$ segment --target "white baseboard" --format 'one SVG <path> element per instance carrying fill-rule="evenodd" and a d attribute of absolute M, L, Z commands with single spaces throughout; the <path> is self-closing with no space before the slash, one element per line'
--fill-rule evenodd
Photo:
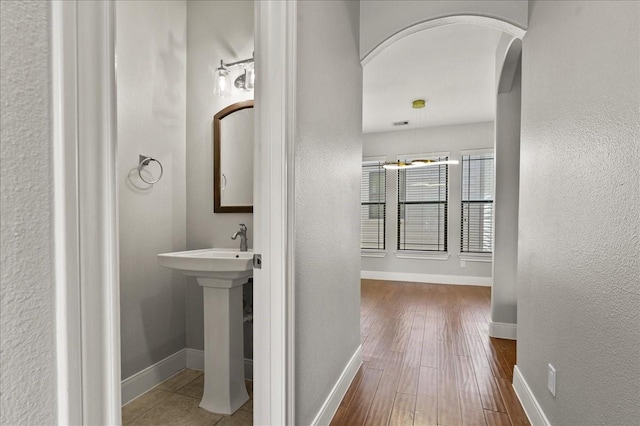
<path fill-rule="evenodd" d="M 204 351 L 195 349 L 185 348 L 154 364 L 122 381 L 121 385 L 122 399 L 122 406 L 147 392 L 160 383 L 186 368 L 204 371 Z M 253 360 L 249 359 L 244 359 L 245 377 L 248 380 L 253 380 Z"/>
<path fill-rule="evenodd" d="M 186 349 L 182 349 L 174 354 L 152 365 L 122 381 L 121 385 L 122 399 L 122 406 L 145 393 L 160 383 L 174 375 L 185 368 L 186 364 L 187 354 Z"/>
<path fill-rule="evenodd" d="M 315 418 L 311 424 L 312 426 L 329 425 L 350 385 L 359 369 L 362 362 L 361 346 L 359 346 L 350 359 Z"/>
<path fill-rule="evenodd" d="M 186 350 L 186 368 L 204 371 L 204 351 L 188 348 Z M 249 380 L 253 380 L 253 360 L 245 358 L 244 363 L 245 379 Z"/>
<path fill-rule="evenodd" d="M 490 320 L 489 323 L 489 335 L 492 337 L 513 340 L 517 340 L 517 324 L 507 323 L 494 322 Z"/>
<path fill-rule="evenodd" d="M 539 404 L 530 388 L 522 375 L 517 365 L 514 366 L 513 379 L 513 388 L 532 426 L 551 426 L 551 424 L 544 413 L 544 412 Z"/>
<path fill-rule="evenodd" d="M 363 271 L 361 273 L 361 279 L 371 279 L 397 281 L 413 282 L 437 284 L 462 285 L 468 285 L 492 287 L 492 277 L 459 276 L 453 275 L 441 275 L 414 273 L 379 271 Z"/>

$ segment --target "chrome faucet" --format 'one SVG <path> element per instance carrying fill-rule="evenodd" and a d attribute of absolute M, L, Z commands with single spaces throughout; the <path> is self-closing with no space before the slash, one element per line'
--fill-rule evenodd
<path fill-rule="evenodd" d="M 247 242 L 247 235 L 246 237 L 247 228 L 245 224 L 240 224 L 240 231 L 235 232 L 231 237 L 232 240 L 236 240 L 238 236 L 238 234 L 241 238 L 240 247 L 240 251 L 245 253 L 248 249 Z"/>

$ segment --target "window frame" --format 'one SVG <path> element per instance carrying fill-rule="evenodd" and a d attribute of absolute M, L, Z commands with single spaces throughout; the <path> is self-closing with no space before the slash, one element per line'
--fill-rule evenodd
<path fill-rule="evenodd" d="M 449 166 L 447 163 L 445 178 L 445 201 L 412 202 L 411 204 L 444 204 L 443 222 L 442 240 L 443 250 L 409 249 L 401 248 L 401 206 L 408 204 L 405 202 L 401 202 L 401 196 L 400 192 L 401 184 L 401 170 L 397 170 L 396 176 L 397 180 L 396 197 L 396 246 L 395 257 L 403 259 L 420 259 L 447 260 L 449 257 L 449 208 L 450 194 L 449 192 L 451 183 Z M 396 156 L 396 161 L 408 161 L 420 159 L 442 159 L 451 160 L 451 152 L 435 152 L 412 154 L 402 154 Z M 425 166 L 428 167 L 444 167 L 442 166 Z M 404 172 L 412 170 L 413 169 L 409 169 Z"/>
<path fill-rule="evenodd" d="M 387 195 L 388 187 L 387 170 L 382 167 L 382 166 L 386 160 L 386 156 L 375 156 L 371 157 L 363 157 L 361 164 L 361 176 L 362 174 L 362 168 L 366 165 L 378 164 L 385 177 L 384 199 L 383 205 L 382 230 L 382 248 L 362 248 L 362 229 L 361 232 L 361 238 L 360 242 L 361 256 L 366 257 L 386 257 L 387 240 L 386 236 L 387 230 L 387 211 L 388 199 Z M 367 205 L 373 205 L 380 204 L 382 203 L 367 203 Z M 362 193 L 360 203 L 362 207 L 365 203 L 362 202 Z M 361 218 L 361 230 L 362 228 L 362 216 Z M 361 192 L 362 190 L 362 182 L 361 184 Z"/>
<path fill-rule="evenodd" d="M 484 148 L 480 149 L 464 150 L 460 153 L 460 205 L 461 210 L 460 215 L 460 260 L 482 262 L 486 262 L 491 261 L 493 255 L 495 236 L 494 230 L 495 214 L 495 150 L 492 148 Z M 492 230 L 491 241 L 491 251 L 464 251 L 464 238 L 465 228 L 464 221 L 465 203 L 484 204 L 490 204 L 493 206 L 491 216 Z M 477 155 L 485 155 L 488 154 L 493 154 L 493 177 L 492 200 L 464 200 L 464 183 L 465 157 Z"/>

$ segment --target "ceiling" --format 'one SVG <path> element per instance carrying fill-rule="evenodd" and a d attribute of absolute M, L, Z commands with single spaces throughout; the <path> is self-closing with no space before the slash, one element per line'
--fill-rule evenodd
<path fill-rule="evenodd" d="M 495 120 L 495 54 L 502 32 L 491 28 L 466 24 L 455 24 L 435 28 L 415 33 L 396 42 L 384 50 L 363 68 L 363 132 L 368 133 L 422 127 L 426 127 Z M 423 110 L 413 110 L 410 103 L 416 99 L 426 99 L 427 105 Z M 406 120 L 410 121 L 409 125 L 396 127 L 391 123 Z"/>

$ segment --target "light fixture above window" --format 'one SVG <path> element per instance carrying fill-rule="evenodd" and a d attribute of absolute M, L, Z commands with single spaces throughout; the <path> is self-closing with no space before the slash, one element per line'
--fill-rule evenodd
<path fill-rule="evenodd" d="M 416 160 L 407 161 L 385 162 L 383 166 L 386 169 L 391 170 L 395 170 L 415 168 L 430 166 L 445 165 L 454 165 L 459 164 L 459 160 L 453 160 L 439 161 L 428 159 L 414 159 Z"/>
<path fill-rule="evenodd" d="M 254 55 L 250 58 L 230 63 L 226 63 L 222 60 L 220 60 L 220 65 L 214 72 L 215 77 L 214 86 L 214 94 L 219 97 L 227 97 L 231 95 L 232 86 L 229 68 L 236 66 L 240 66 L 243 68 L 243 72 L 236 78 L 233 84 L 236 88 L 247 91 L 253 90 L 255 81 L 254 60 Z"/>
<path fill-rule="evenodd" d="M 383 167 L 388 170 L 396 170 L 416 168 L 429 166 L 448 165 L 452 165 L 459 164 L 459 161 L 455 160 L 438 161 L 431 159 L 413 159 L 415 160 L 410 160 L 390 162 L 385 162 Z M 425 108 L 427 102 L 423 99 L 417 99 L 412 102 L 412 108 L 417 114 L 417 110 Z M 418 120 L 414 120 L 416 123 Z"/>

